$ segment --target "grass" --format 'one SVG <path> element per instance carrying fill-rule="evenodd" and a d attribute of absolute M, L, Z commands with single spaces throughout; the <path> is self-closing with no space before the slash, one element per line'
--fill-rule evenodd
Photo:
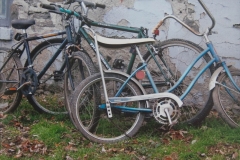
<path fill-rule="evenodd" d="M 26 160 L 33 159 L 45 160 L 74 159 L 101 159 L 116 160 L 129 159 L 133 160 L 138 159 L 142 160 L 146 159 L 173 160 L 198 160 L 207 159 L 216 160 L 235 159 L 239 160 L 240 150 L 240 129 L 233 129 L 226 125 L 219 117 L 209 116 L 200 127 L 187 127 L 185 126 L 177 129 L 167 130 L 163 128 L 153 120 L 146 121 L 135 137 L 126 141 L 120 142 L 116 144 L 94 144 L 83 137 L 75 128 L 67 116 L 61 115 L 54 115 L 40 114 L 32 109 L 25 99 L 19 108 L 13 113 L 7 115 L 0 123 L 1 142 L 0 147 L 0 160 L 9 160 L 14 158 Z"/>

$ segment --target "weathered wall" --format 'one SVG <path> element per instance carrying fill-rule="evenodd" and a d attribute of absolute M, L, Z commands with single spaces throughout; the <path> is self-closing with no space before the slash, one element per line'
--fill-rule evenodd
<path fill-rule="evenodd" d="M 119 0 L 88 0 L 94 2 L 103 3 L 107 6 L 105 10 L 99 9 L 93 11 L 89 10 L 89 17 L 95 20 L 102 21 L 108 23 L 139 27 L 142 26 L 149 29 L 149 33 L 159 20 L 163 18 L 167 14 L 174 14 L 195 29 L 201 32 L 205 30 L 206 27 L 210 25 L 210 21 L 204 12 L 197 0 L 123 0 L 122 2 Z M 233 0 L 229 1 L 221 0 L 213 0 L 209 1 L 205 0 L 204 1 L 211 11 L 216 20 L 216 25 L 213 30 L 214 34 L 209 37 L 213 41 L 220 56 L 228 62 L 233 64 L 238 68 L 240 68 L 240 24 L 240 0 Z M 36 21 L 36 25 L 32 26 L 27 32 L 33 35 L 48 33 L 50 31 L 57 31 L 64 28 L 60 16 L 52 13 L 50 13 L 45 10 L 38 7 L 39 3 L 60 2 L 62 0 L 14 0 L 12 8 L 12 17 L 25 18 L 34 18 Z M 168 24 L 167 22 L 161 29 L 159 40 L 163 40 L 171 38 L 181 38 L 190 40 L 204 47 L 204 43 L 202 37 L 198 37 L 194 35 L 180 25 L 175 20 L 170 20 Z M 106 36 L 121 36 L 132 37 L 133 35 L 111 30 L 103 29 L 97 29 L 97 31 Z M 15 41 L 1 41 L 0 46 L 6 46 L 10 47 Z M 34 47 L 37 43 L 33 42 L 30 44 Z M 14 34 L 17 31 L 13 30 Z"/>
<path fill-rule="evenodd" d="M 150 29 L 150 32 L 158 21 L 163 18 L 165 14 L 173 14 L 182 20 L 196 30 L 203 32 L 207 27 L 211 25 L 210 20 L 200 5 L 197 0 L 150 0 L 134 0 L 136 1 L 131 1 L 131 3 L 123 1 L 121 5 L 112 7 L 109 11 L 106 12 L 102 20 L 107 23 L 122 24 L 130 26 L 143 26 Z M 229 1 L 221 0 L 212 0 L 210 1 L 204 0 L 204 2 L 211 12 L 215 18 L 216 24 L 213 30 L 213 35 L 209 36 L 210 40 L 212 40 L 219 54 L 222 58 L 228 62 L 234 64 L 238 68 L 240 68 L 240 26 L 239 28 L 240 20 L 240 0 L 233 0 Z M 184 28 L 178 23 L 174 20 L 170 20 L 170 23 L 161 28 L 160 37 L 157 38 L 161 40 L 173 38 L 178 38 L 187 39 L 192 41 L 205 47 L 202 37 L 198 37 L 194 35 Z M 113 35 L 118 33 L 116 32 L 114 33 L 110 31 L 105 34 L 108 35 Z"/>

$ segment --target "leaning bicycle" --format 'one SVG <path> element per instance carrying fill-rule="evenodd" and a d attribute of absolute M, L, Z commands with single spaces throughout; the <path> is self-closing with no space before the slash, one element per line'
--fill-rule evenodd
<path fill-rule="evenodd" d="M 160 92 L 165 91 L 172 87 L 177 81 L 183 73 L 183 72 L 188 66 L 182 59 L 183 56 L 187 55 L 193 59 L 198 56 L 203 50 L 201 47 L 187 40 L 174 39 L 161 42 L 157 45 L 148 45 L 145 48 L 144 44 L 138 44 L 140 47 L 145 49 L 143 58 L 148 62 L 148 67 L 152 75 L 157 88 Z M 148 30 L 145 28 L 129 27 L 110 24 L 106 24 L 101 22 L 95 22 L 87 17 L 88 9 L 90 8 L 95 9 L 97 4 L 78 0 L 74 0 L 74 2 L 79 2 L 79 7 L 73 7 L 78 9 L 82 8 L 81 13 L 78 10 L 72 11 L 56 5 L 51 5 L 41 4 L 42 7 L 55 12 L 62 12 L 74 15 L 77 20 L 78 24 L 80 24 L 76 32 L 80 36 L 81 46 L 90 56 L 96 54 L 96 47 L 93 38 L 86 28 L 82 27 L 82 26 L 86 25 L 117 30 L 129 33 L 135 33 L 140 42 L 142 38 L 148 38 Z M 182 123 L 194 124 L 199 124 L 210 111 L 213 104 L 211 94 L 206 88 L 207 82 L 213 71 L 213 66 L 209 66 L 196 83 L 201 86 L 194 85 L 194 89 L 190 90 L 184 100 L 185 107 L 182 107 L 181 120 Z M 116 43 L 117 39 L 112 39 L 97 35 L 97 39 L 100 47 L 101 61 L 105 68 L 109 70 L 117 68 L 117 69 L 121 69 L 125 66 L 127 66 L 126 71 L 127 74 L 131 74 L 134 68 L 142 64 L 136 65 L 136 61 L 137 53 L 135 49 L 130 47 L 128 43 L 134 43 L 129 39 L 123 43 L 121 41 Z M 211 57 L 207 54 L 200 58 L 200 59 L 183 81 L 174 91 L 174 94 L 181 95 L 189 82 L 199 70 L 210 61 Z M 118 48 L 126 47 L 127 53 L 123 52 L 123 49 L 120 50 L 121 54 L 119 55 L 127 54 L 130 49 L 129 64 L 123 64 L 123 59 L 115 59 L 112 66 L 108 61 L 106 57 L 103 55 L 105 51 L 102 47 L 109 48 L 115 47 Z M 155 93 L 148 79 L 139 80 L 148 93 Z M 169 61 L 173 54 L 179 56 L 174 56 L 175 62 Z M 115 55 L 118 51 L 114 48 L 113 53 Z M 70 106 L 67 98 L 66 106 Z M 185 64 L 179 67 L 180 63 Z M 65 93 L 69 92 L 65 89 Z"/>
<path fill-rule="evenodd" d="M 167 92 L 174 92 L 174 90 L 179 89 L 181 83 L 188 73 L 200 59 L 205 55 L 210 54 L 212 58 L 203 68 L 198 74 L 194 75 L 194 77 L 187 87 L 178 98 L 175 94 L 159 93 L 156 85 L 148 69 L 148 65 L 142 56 L 138 47 L 139 42 L 135 41 L 135 45 L 129 43 L 129 45 L 133 45 L 132 49 L 136 51 L 142 62 L 142 65 L 132 72 L 130 76 L 118 71 L 103 71 L 101 66 L 100 55 L 97 47 L 98 58 L 100 73 L 92 75 L 81 82 L 79 86 L 75 90 L 71 105 L 71 114 L 73 122 L 78 129 L 85 137 L 94 142 L 101 143 L 111 143 L 123 140 L 134 136 L 142 124 L 144 115 L 151 112 L 158 123 L 165 125 L 173 125 L 178 122 L 181 113 L 180 108 L 188 107 L 181 103 L 189 93 L 193 86 L 202 74 L 210 67 L 214 64 L 218 67 L 212 76 L 208 77 L 210 80 L 209 87 L 210 93 L 214 88 L 214 94 L 219 93 L 216 92 L 218 83 L 215 79 L 223 79 L 219 76 L 222 71 L 225 71 L 234 87 L 225 87 L 225 89 L 232 98 L 235 99 L 239 93 L 239 87 L 233 79 L 235 73 L 229 69 L 225 63 L 221 61 L 214 49 L 212 44 L 208 37 L 208 36 L 215 24 L 215 20 L 201 0 L 199 0 L 200 3 L 212 20 L 212 26 L 206 30 L 203 34 L 197 33 L 196 34 L 205 38 L 207 47 L 189 66 L 187 70 L 183 73 L 179 79 Z M 146 93 L 141 84 L 134 77 L 142 81 L 146 77 L 148 78 L 155 93 L 150 94 Z M 174 16 L 166 16 L 154 30 L 154 35 L 157 28 L 159 28 L 167 18 L 174 18 L 185 27 L 192 31 L 188 26 Z M 92 29 L 87 26 L 83 26 L 84 28 L 89 30 L 93 33 L 96 47 L 98 45 L 99 38 Z M 150 39 L 143 39 L 144 43 L 148 44 L 154 41 Z M 109 40 L 104 43 L 110 42 Z M 224 83 L 222 86 L 226 86 Z M 153 103 L 148 102 L 153 101 Z"/>
<path fill-rule="evenodd" d="M 12 27 L 16 29 L 22 29 L 24 33 L 17 33 L 14 38 L 18 42 L 10 49 L 1 48 L 0 53 L 1 57 L 0 80 L 1 87 L 0 96 L 1 105 L 0 106 L 0 111 L 5 113 L 16 110 L 22 98 L 22 94 L 26 96 L 28 100 L 36 110 L 53 114 L 67 113 L 65 106 L 64 88 L 63 85 L 65 72 L 71 73 L 68 77 L 72 87 L 84 78 L 96 72 L 94 65 L 89 56 L 83 50 L 78 47 L 76 42 L 72 36 L 71 29 L 71 23 L 68 23 L 65 31 L 38 36 L 28 37 L 26 30 L 30 27 L 35 24 L 35 20 L 12 20 Z M 35 40 L 45 40 L 38 45 L 30 52 L 29 42 Z M 21 64 L 20 59 L 25 51 L 27 55 L 27 59 L 24 65 Z M 51 38 L 66 34 L 67 38 Z"/>

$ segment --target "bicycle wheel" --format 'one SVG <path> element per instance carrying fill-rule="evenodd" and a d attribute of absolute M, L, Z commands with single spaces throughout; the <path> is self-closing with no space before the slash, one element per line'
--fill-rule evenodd
<path fill-rule="evenodd" d="M 171 39 L 159 43 L 156 48 L 160 49 L 158 53 L 154 55 L 158 63 L 162 67 L 162 72 L 158 67 L 153 58 L 149 52 L 144 55 L 144 59 L 148 62 L 148 68 L 152 75 L 155 83 L 157 86 L 160 92 L 168 91 L 172 86 L 176 83 L 187 68 L 196 58 L 204 50 L 196 44 L 186 40 L 176 39 Z M 181 115 L 179 121 L 181 123 L 185 123 L 195 125 L 200 124 L 209 113 L 213 106 L 212 93 L 208 90 L 208 86 L 211 75 L 214 69 L 212 64 L 201 76 L 188 94 L 183 100 L 183 105 L 181 108 Z M 195 77 L 197 74 L 211 59 L 209 55 L 205 54 L 195 65 L 180 85 L 172 92 L 180 97 L 185 90 L 186 90 L 190 83 Z M 149 81 L 143 81 L 142 83 L 147 92 L 152 92 L 154 91 L 149 89 Z"/>
<path fill-rule="evenodd" d="M 72 94 L 77 86 L 78 86 L 78 84 L 86 78 L 93 74 L 97 73 L 97 70 L 92 61 L 90 57 L 84 52 L 75 52 L 74 54 L 73 52 L 72 58 L 69 59 L 69 66 L 68 71 L 66 71 L 64 78 L 64 85 L 65 103 L 68 113 L 70 110 L 70 106 L 69 101 L 71 98 Z"/>
<path fill-rule="evenodd" d="M 65 106 L 64 83 L 64 75 L 66 71 L 60 69 L 65 61 L 64 59 L 65 49 L 60 54 L 54 61 L 52 65 L 46 71 L 41 79 L 39 79 L 39 86 L 38 86 L 35 94 L 27 97 L 30 103 L 37 111 L 42 112 L 53 114 L 67 114 L 67 110 Z M 37 74 L 42 70 L 48 61 L 60 46 L 64 39 L 59 38 L 55 38 L 43 42 L 38 45 L 31 53 L 31 58 L 33 63 L 34 69 Z M 73 54 L 70 59 L 77 59 L 83 62 L 81 67 L 89 68 L 89 63 L 86 64 L 85 61 L 91 61 L 82 58 L 80 54 L 86 54 L 82 52 L 77 54 Z M 86 70 L 90 72 L 92 70 L 88 69 Z M 26 64 L 25 66 L 27 66 L 27 62 Z M 83 57 L 86 58 L 87 56 Z"/>
<path fill-rule="evenodd" d="M 0 73 L 0 112 L 7 113 L 15 110 L 18 106 L 22 98 L 22 96 L 21 92 L 17 92 L 16 90 L 19 86 L 19 82 L 21 74 L 22 74 L 22 70 L 17 68 L 22 68 L 22 64 L 21 64 L 20 60 L 16 54 L 14 54 L 10 59 L 7 64 L 3 67 Z M 4 48 L 0 48 L 0 67 L 2 67 L 4 63 L 7 59 L 7 57 L 9 54 L 10 49 Z"/>
<path fill-rule="evenodd" d="M 225 72 L 218 77 L 216 85 L 213 92 L 214 105 L 215 105 L 221 117 L 226 123 L 235 128 L 240 127 L 240 93 L 233 85 L 231 81 Z M 238 70 L 230 70 L 231 73 L 234 81 L 235 81 L 239 88 L 240 86 L 240 71 Z"/>
<path fill-rule="evenodd" d="M 87 138 L 91 141 L 99 143 L 112 143 L 132 137 L 135 135 L 141 126 L 144 119 L 144 114 L 137 112 L 123 112 L 113 107 L 116 106 L 128 106 L 140 108 L 145 108 L 145 101 L 128 102 L 120 104 L 111 104 L 112 114 L 113 114 L 112 118 L 108 118 L 106 108 L 104 108 L 105 101 L 101 77 L 100 74 L 95 74 L 83 80 L 80 84 L 76 89 L 73 95 L 73 99 L 71 101 L 71 115 L 74 123 L 78 130 Z M 105 78 L 107 91 L 109 97 L 114 97 L 120 86 L 128 78 L 119 74 L 109 73 L 105 74 Z M 127 96 L 142 95 L 142 92 L 134 81 L 130 81 L 126 86 L 122 92 L 120 96 L 124 97 Z"/>

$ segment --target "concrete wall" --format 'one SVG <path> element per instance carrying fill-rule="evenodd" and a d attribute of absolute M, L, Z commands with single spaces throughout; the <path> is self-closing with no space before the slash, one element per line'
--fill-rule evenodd
<path fill-rule="evenodd" d="M 102 21 L 108 23 L 137 27 L 142 26 L 149 29 L 149 34 L 151 37 L 151 31 L 158 21 L 168 14 L 173 14 L 198 31 L 203 32 L 206 27 L 210 25 L 210 20 L 204 12 L 197 0 L 121 0 L 97 0 L 89 0 L 89 1 L 106 4 L 106 10 L 98 9 L 89 11 L 89 17 L 94 20 Z M 224 0 L 204 0 L 204 1 L 212 13 L 215 18 L 216 22 L 215 28 L 213 30 L 214 34 L 209 37 L 213 42 L 220 56 L 229 63 L 233 64 L 239 69 L 240 67 L 240 0 L 232 0 L 228 1 Z M 60 2 L 63 0 L 14 0 L 13 4 L 11 8 L 12 12 L 12 17 L 17 18 L 34 18 L 37 24 L 28 29 L 28 33 L 31 35 L 43 34 L 52 31 L 62 30 L 64 26 L 59 15 L 47 12 L 48 11 L 38 7 L 39 3 Z M 173 38 L 180 38 L 190 40 L 200 45 L 204 48 L 204 42 L 202 37 L 198 37 L 194 35 L 180 25 L 175 20 L 171 20 L 161 27 L 160 35 L 156 39 L 163 40 Z M 135 35 L 132 35 L 116 31 L 103 29 L 97 29 L 98 33 L 108 36 L 132 37 Z M 5 46 L 9 47 L 16 42 L 12 41 L 1 41 L 0 46 Z M 33 47 L 39 42 L 33 42 L 29 44 Z M 13 35 L 17 31 L 13 29 Z"/>
<path fill-rule="evenodd" d="M 163 18 L 167 14 L 172 14 L 176 16 L 182 20 L 196 30 L 202 33 L 207 27 L 211 25 L 211 21 L 210 20 L 200 5 L 197 0 L 137 0 L 133 1 L 123 0 L 123 3 L 121 3 L 112 7 L 107 11 L 103 17 L 103 21 L 107 23 L 121 24 L 131 26 L 137 26 L 135 27 L 143 26 L 147 28 L 151 31 L 158 21 Z M 233 64 L 238 68 L 240 68 L 240 1 L 238 0 L 224 1 L 226 0 L 212 0 L 210 1 L 204 0 L 204 2 L 209 9 L 216 20 L 216 24 L 213 30 L 213 35 L 209 36 L 210 39 L 214 44 L 220 56 L 229 63 Z M 162 27 L 160 33 L 159 40 L 163 40 L 173 38 L 180 38 L 190 40 L 201 45 L 204 49 L 205 45 L 202 38 L 203 37 L 197 37 L 187 30 L 174 20 L 170 20 L 170 23 Z M 118 35 L 118 33 L 109 31 L 105 35 Z"/>

